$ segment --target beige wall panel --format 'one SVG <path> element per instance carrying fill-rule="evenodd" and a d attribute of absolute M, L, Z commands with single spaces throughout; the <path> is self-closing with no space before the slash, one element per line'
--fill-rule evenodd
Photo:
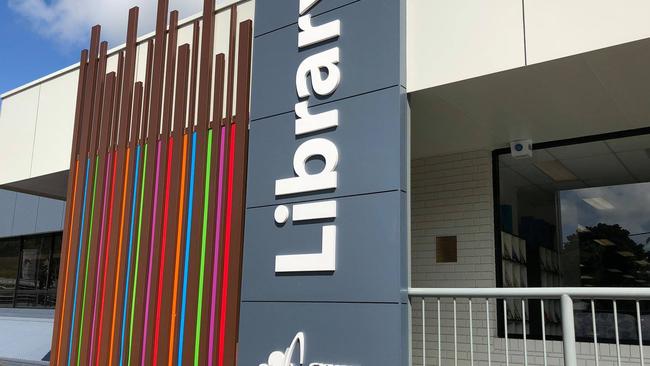
<path fill-rule="evenodd" d="M 2 100 L 2 109 L 0 113 L 0 155 L 4 158 L 0 160 L 0 185 L 11 182 L 28 178 L 30 174 L 35 130 L 37 117 L 40 86 L 36 86 Z"/>
<path fill-rule="evenodd" d="M 226 64 L 224 82 L 225 82 L 224 89 L 225 91 L 228 84 L 228 64 L 229 50 L 230 28 L 230 11 L 226 10 L 218 13 L 216 17 L 215 38 L 215 55 L 222 53 L 225 55 L 225 60 Z M 223 107 L 223 113 L 222 117 L 225 117 L 225 98 L 224 96 Z"/>
<path fill-rule="evenodd" d="M 241 4 L 238 7 L 238 21 L 240 22 L 249 19 L 254 19 L 255 8 L 255 4 L 253 1 L 249 1 Z"/>
<path fill-rule="evenodd" d="M 414 91 L 513 68 L 525 65 L 522 5 L 521 0 L 407 0 L 407 91 Z"/>
<path fill-rule="evenodd" d="M 147 47 L 147 42 L 142 42 L 137 47 L 137 53 L 136 70 L 135 81 L 144 83 L 146 74 L 146 69 Z"/>
<path fill-rule="evenodd" d="M 41 85 L 35 136 L 30 177 L 35 177 L 69 169 L 71 146 L 73 137 L 73 133 L 78 77 L 78 71 L 73 71 Z"/>
<path fill-rule="evenodd" d="M 650 2 L 643 0 L 630 0 L 622 2 L 611 0 L 525 0 L 527 50 L 529 63 L 536 63 L 650 37 L 650 23 L 647 18 L 650 13 Z"/>
<path fill-rule="evenodd" d="M 238 24 L 246 20 L 254 18 L 254 11 L 255 11 L 253 2 L 248 2 L 240 5 L 238 8 L 237 18 Z M 233 103 L 232 107 L 234 112 L 237 102 L 237 83 L 235 83 L 234 88 Z M 238 33 L 236 42 L 236 55 L 239 55 L 239 33 Z M 238 73 L 238 62 L 235 62 L 235 75 L 239 74 Z"/>
<path fill-rule="evenodd" d="M 215 44 L 214 49 L 215 55 L 221 53 L 228 54 L 229 39 L 230 19 L 230 11 L 227 9 L 217 13 L 215 17 L 215 39 L 214 37 Z"/>
<path fill-rule="evenodd" d="M 119 57 L 119 53 L 114 53 L 116 54 L 110 55 L 107 59 L 107 64 L 106 73 L 115 72 L 117 73 Z"/>
<path fill-rule="evenodd" d="M 193 31 L 193 23 L 190 23 L 184 26 L 183 26 L 178 29 L 178 46 L 180 46 L 186 43 L 191 45 L 192 43 Z"/>
<path fill-rule="evenodd" d="M 190 47 L 190 54 L 192 49 L 193 41 L 193 37 L 194 27 L 192 22 L 178 29 L 178 43 L 177 43 L 179 47 L 187 43 Z M 179 56 L 177 52 L 176 63 L 176 76 L 178 77 L 179 70 L 178 69 Z M 173 113 L 175 113 L 175 102 L 172 106 Z M 185 115 L 189 115 L 189 107 L 188 109 Z M 175 87 L 174 89 L 174 97 L 175 95 Z M 173 128 L 173 122 L 172 124 L 172 130 Z"/>

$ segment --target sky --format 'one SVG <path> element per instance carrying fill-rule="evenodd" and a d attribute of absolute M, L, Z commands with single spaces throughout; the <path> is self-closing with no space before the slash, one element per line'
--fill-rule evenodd
<path fill-rule="evenodd" d="M 567 236 L 575 233 L 579 225 L 586 227 L 593 227 L 599 223 L 618 224 L 632 234 L 631 239 L 640 244 L 646 245 L 646 240 L 650 235 L 644 233 L 650 232 L 650 218 L 647 213 L 650 202 L 650 183 L 629 184 L 561 191 L 559 195 L 560 199 L 562 230 L 562 237 L 565 241 Z M 612 209 L 596 209 L 585 202 L 584 198 L 600 198 L 611 204 Z M 646 246 L 646 250 L 650 249 Z"/>
<path fill-rule="evenodd" d="M 81 50 L 88 47 L 90 28 L 96 24 L 102 24 L 102 40 L 109 41 L 109 49 L 125 42 L 128 11 L 132 6 L 140 6 L 139 36 L 153 31 L 155 22 L 156 0 L 0 0 L 0 57 L 0 94 L 78 62 Z M 170 0 L 170 10 L 179 10 L 181 20 L 202 10 L 202 0 Z"/>

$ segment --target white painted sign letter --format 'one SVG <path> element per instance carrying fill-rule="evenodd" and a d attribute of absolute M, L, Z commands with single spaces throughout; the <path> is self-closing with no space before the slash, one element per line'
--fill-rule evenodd
<path fill-rule="evenodd" d="M 340 36 L 340 20 L 335 20 L 319 26 L 313 26 L 311 23 L 311 14 L 305 14 L 299 18 L 298 24 L 300 29 L 298 41 L 298 46 L 302 48 Z"/>
<path fill-rule="evenodd" d="M 296 75 L 296 89 L 299 97 L 304 98 L 310 96 L 310 91 L 308 85 L 308 75 L 310 75 L 313 89 L 316 94 L 323 96 L 327 96 L 333 93 L 339 85 L 341 78 L 341 74 L 337 64 L 339 61 L 339 48 L 335 47 L 311 56 L 302 61 L 298 68 Z M 322 75 L 321 71 L 326 71 L 326 76 Z"/>
<path fill-rule="evenodd" d="M 317 114 L 310 114 L 308 108 L 308 102 L 306 101 L 295 104 L 295 113 L 298 118 L 295 122 L 295 134 L 298 136 L 309 133 L 320 131 L 338 126 L 339 118 L 338 110 L 332 110 Z"/>
<path fill-rule="evenodd" d="M 337 174 L 336 169 L 339 157 L 338 150 L 335 144 L 329 140 L 324 138 L 315 138 L 305 142 L 298 147 L 294 155 L 294 159 L 293 164 L 296 177 L 282 179 L 276 180 L 275 191 L 276 196 L 295 194 L 329 189 L 333 189 L 337 187 Z M 310 158 L 319 156 L 323 157 L 325 161 L 325 166 L 321 172 L 314 174 L 308 174 L 306 167 L 307 162 Z"/>

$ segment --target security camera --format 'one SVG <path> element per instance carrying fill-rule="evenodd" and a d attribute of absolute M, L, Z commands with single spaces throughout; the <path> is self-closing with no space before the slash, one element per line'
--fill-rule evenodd
<path fill-rule="evenodd" d="M 510 142 L 511 153 L 512 158 L 528 158 L 532 157 L 533 153 L 532 144 L 532 140 L 527 139 L 525 140 L 518 140 Z"/>

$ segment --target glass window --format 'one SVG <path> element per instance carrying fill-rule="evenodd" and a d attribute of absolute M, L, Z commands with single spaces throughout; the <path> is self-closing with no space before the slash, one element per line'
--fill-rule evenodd
<path fill-rule="evenodd" d="M 19 262 L 20 244 L 20 239 L 0 239 L 0 307 L 8 307 L 13 306 L 13 301 Z"/>
<path fill-rule="evenodd" d="M 60 261 L 61 241 L 62 232 L 4 239 L 0 239 L 0 307 L 55 307 L 59 265 Z"/>
<path fill-rule="evenodd" d="M 508 154 L 498 155 L 500 246 L 501 285 L 505 287 L 557 287 L 562 286 L 635 287 L 650 286 L 650 134 L 577 144 L 563 145 L 534 150 L 532 157 L 517 159 Z M 619 329 L 630 329 L 621 334 L 622 342 L 633 342 L 637 339 L 635 303 L 622 301 L 618 303 Z M 595 307 L 600 342 L 614 340 L 613 310 L 611 301 L 597 302 Z M 575 301 L 577 338 L 589 339 L 593 333 L 591 322 L 591 303 Z M 547 301 L 544 308 L 548 335 L 561 336 L 559 302 Z M 516 324 L 522 313 L 521 302 L 508 303 L 509 331 L 521 333 Z M 650 307 L 642 303 L 643 332 L 650 337 Z M 541 321 L 531 317 L 529 333 L 534 336 L 541 332 Z M 528 313 L 537 314 L 541 311 L 539 301 L 527 303 Z"/>
<path fill-rule="evenodd" d="M 0 291 L 8 290 L 12 290 L 15 288 L 18 269 L 20 249 L 20 239 L 0 239 Z"/>
<path fill-rule="evenodd" d="M 58 280 L 59 269 L 60 263 L 61 254 L 62 238 L 62 234 L 57 232 L 54 236 L 54 239 L 52 255 L 52 261 L 50 265 L 50 270 L 48 284 L 48 288 L 56 288 Z"/>
<path fill-rule="evenodd" d="M 43 290 L 47 288 L 48 277 L 50 264 L 50 256 L 52 248 L 52 234 L 45 236 L 37 236 L 24 239 L 21 254 L 20 272 L 18 280 L 20 290 L 33 289 Z"/>

